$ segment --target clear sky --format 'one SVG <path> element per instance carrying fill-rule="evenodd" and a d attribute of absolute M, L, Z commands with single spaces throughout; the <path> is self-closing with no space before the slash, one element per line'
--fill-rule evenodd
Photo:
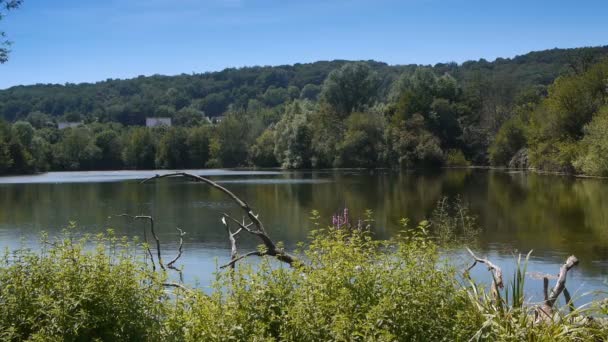
<path fill-rule="evenodd" d="M 349 0 L 57 0 L 24 0 L 23 6 L 0 21 L 0 26 L 14 43 L 10 61 L 0 67 L 0 88 L 21 84 L 45 83 L 86 82 L 155 74 L 173 74 L 221 70 L 226 67 L 287 64 L 337 59 L 362 60 L 372 59 L 393 64 L 421 63 L 426 64 L 484 58 L 509 57 L 535 50 L 587 46 L 608 45 L 608 0 Z"/>

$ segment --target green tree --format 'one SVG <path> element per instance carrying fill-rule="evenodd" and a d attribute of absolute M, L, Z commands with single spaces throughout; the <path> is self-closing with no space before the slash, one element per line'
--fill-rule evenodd
<path fill-rule="evenodd" d="M 321 91 L 321 87 L 319 85 L 313 84 L 306 84 L 302 89 L 300 93 L 300 99 L 305 100 L 316 101 Z"/>
<path fill-rule="evenodd" d="M 63 131 L 63 136 L 59 143 L 53 145 L 53 151 L 55 167 L 60 170 L 91 170 L 96 166 L 101 154 L 101 150 L 95 145 L 95 141 L 89 129 L 85 127 L 78 127 L 76 128 L 68 128 Z"/>
<path fill-rule="evenodd" d="M 0 120 L 0 175 L 5 174 L 9 172 L 13 164 L 13 162 L 9 147 L 10 137 L 10 128 L 8 124 L 2 120 Z"/>
<path fill-rule="evenodd" d="M 121 137 L 115 130 L 107 129 L 102 131 L 95 136 L 95 144 L 100 151 L 100 155 L 97 166 L 100 169 L 119 169 L 123 166 L 122 153 L 123 149 Z"/>
<path fill-rule="evenodd" d="M 349 63 L 330 73 L 324 82 L 321 95 L 323 101 L 330 105 L 335 112 L 342 118 L 346 117 L 353 111 L 363 110 L 366 106 L 371 105 L 377 98 L 379 86 L 380 85 L 378 75 L 366 63 Z"/>
<path fill-rule="evenodd" d="M 189 167 L 198 168 L 204 168 L 209 159 L 210 142 L 212 134 L 210 126 L 199 126 L 191 129 L 188 134 L 187 144 L 189 156 Z"/>
<path fill-rule="evenodd" d="M 137 127 L 130 131 L 127 136 L 123 152 L 123 159 L 126 166 L 131 168 L 140 169 L 154 169 L 155 167 L 156 144 L 153 136 L 151 130 L 143 127 Z"/>
<path fill-rule="evenodd" d="M 346 122 L 346 131 L 343 138 L 338 147 L 339 154 L 341 159 L 340 164 L 347 167 L 365 167 L 369 168 L 382 166 L 386 148 L 384 139 L 385 123 L 384 116 L 380 113 L 367 113 L 355 112 L 349 116 Z"/>
<path fill-rule="evenodd" d="M 309 104 L 296 101 L 287 108 L 286 112 L 276 126 L 276 139 L 274 153 L 277 160 L 283 168 L 302 168 L 311 166 L 311 155 L 312 157 L 311 144 L 312 134 L 309 121 L 310 111 Z"/>
<path fill-rule="evenodd" d="M 247 157 L 250 138 L 250 126 L 248 120 L 243 113 L 231 113 L 224 118 L 216 128 L 210 150 L 211 154 L 210 157 L 211 165 L 215 166 L 232 167 L 240 166 L 244 164 Z"/>
<path fill-rule="evenodd" d="M 256 140 L 254 145 L 251 148 L 249 152 L 249 158 L 254 166 L 269 167 L 274 167 L 278 165 L 278 163 L 274 153 L 275 147 L 275 137 L 276 133 L 273 128 L 269 128 L 262 133 Z"/>
<path fill-rule="evenodd" d="M 391 123 L 387 131 L 389 148 L 389 161 L 391 165 L 403 168 L 438 166 L 442 164 L 444 160 L 444 155 L 440 145 L 440 140 L 436 137 L 425 128 L 424 118 L 419 114 L 414 114 L 410 119 L 396 123 Z"/>
<path fill-rule="evenodd" d="M 526 128 L 526 123 L 521 115 L 517 115 L 507 121 L 502 125 L 488 151 L 491 164 L 495 166 L 507 166 L 512 157 L 521 149 L 527 145 Z"/>
<path fill-rule="evenodd" d="M 178 169 L 182 169 L 187 167 L 189 160 L 187 139 L 188 139 L 186 131 L 182 128 L 172 127 L 166 131 L 160 140 L 158 145 L 156 159 L 156 166 L 161 168 Z"/>
<path fill-rule="evenodd" d="M 601 176 L 608 176 L 608 106 L 604 106 L 594 117 L 590 123 L 586 125 L 584 129 L 585 135 L 579 143 L 578 155 L 574 163 L 576 170 L 585 174 Z"/>

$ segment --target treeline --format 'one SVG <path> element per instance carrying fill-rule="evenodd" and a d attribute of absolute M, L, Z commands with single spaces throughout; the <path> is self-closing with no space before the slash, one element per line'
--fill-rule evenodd
<path fill-rule="evenodd" d="M 535 52 L 510 59 L 485 60 L 429 66 L 389 66 L 383 63 L 334 61 L 289 66 L 228 69 L 221 72 L 170 77 L 158 76 L 84 84 L 18 86 L 0 92 L 0 115 L 7 121 L 0 124 L 0 174 L 60 170 L 183 168 L 252 166 L 296 168 L 347 167 L 388 167 L 405 168 L 476 164 L 508 164 L 523 147 L 541 144 L 550 148 L 560 147 L 549 138 L 563 139 L 561 131 L 547 129 L 556 125 L 538 115 L 531 121 L 532 113 L 557 113 L 559 104 L 569 100 L 555 100 L 559 88 L 567 99 L 571 87 L 581 96 L 581 105 L 588 104 L 586 96 L 592 96 L 593 109 L 580 107 L 586 119 L 564 124 L 572 139 L 578 141 L 589 129 L 583 128 L 599 108 L 591 86 L 584 88 L 569 83 L 582 81 L 600 67 L 592 66 L 608 54 L 608 47 Z M 544 150 L 529 148 L 531 164 L 544 169 L 591 170 L 571 153 L 567 161 L 560 151 L 556 157 Z M 146 117 L 170 117 L 174 127 L 143 128 Z M 60 130 L 56 126 L 59 121 L 82 122 L 82 126 Z M 594 149 L 588 137 L 585 141 L 588 152 Z M 531 134 L 533 121 L 538 133 Z M 529 154 L 521 152 L 517 155 L 524 159 Z"/>
<path fill-rule="evenodd" d="M 571 75 L 560 77 L 548 88 L 548 96 L 523 104 L 515 109 L 513 116 L 502 125 L 490 149 L 490 161 L 496 165 L 509 165 L 513 167 L 531 167 L 541 170 L 604 176 L 608 176 L 608 59 Z"/>

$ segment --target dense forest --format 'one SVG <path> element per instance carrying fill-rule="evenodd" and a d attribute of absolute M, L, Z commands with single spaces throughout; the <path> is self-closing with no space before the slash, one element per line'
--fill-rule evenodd
<path fill-rule="evenodd" d="M 251 166 L 297 168 L 354 167 L 378 167 L 411 168 L 469 164 L 520 167 L 562 172 L 608 175 L 608 108 L 605 103 L 608 90 L 607 47 L 560 49 L 534 52 L 508 59 L 499 58 L 492 62 L 484 60 L 430 65 L 390 65 L 373 61 L 328 61 L 288 66 L 239 68 L 201 74 L 145 77 L 80 84 L 16 86 L 0 92 L 0 175 L 60 170 L 186 168 Z M 145 120 L 150 117 L 171 117 L 172 127 L 145 128 Z M 78 127 L 59 129 L 58 122 L 82 122 Z"/>

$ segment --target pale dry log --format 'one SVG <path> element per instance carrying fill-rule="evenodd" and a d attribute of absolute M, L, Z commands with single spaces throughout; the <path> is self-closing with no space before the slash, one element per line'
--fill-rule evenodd
<path fill-rule="evenodd" d="M 504 288 L 502 272 L 501 268 L 496 265 L 486 258 L 481 258 L 477 256 L 468 248 L 466 248 L 469 253 L 474 259 L 474 263 L 468 268 L 467 268 L 466 272 L 469 272 L 477 263 L 481 263 L 485 264 L 492 275 L 493 280 L 492 282 L 491 289 L 492 293 L 498 302 L 501 299 L 499 289 Z"/>
<path fill-rule="evenodd" d="M 552 319 L 554 312 L 554 306 L 559 296 L 564 292 L 568 306 L 569 306 L 572 311 L 572 303 L 569 292 L 567 291 L 565 286 L 566 284 L 567 274 L 574 266 L 578 265 L 579 261 L 574 255 L 568 257 L 565 263 L 560 268 L 556 283 L 549 294 L 544 301 L 543 305 L 537 309 L 537 319 L 548 320 Z M 545 284 L 545 292 L 547 286 Z M 547 284 L 548 280 L 544 282 Z"/>

